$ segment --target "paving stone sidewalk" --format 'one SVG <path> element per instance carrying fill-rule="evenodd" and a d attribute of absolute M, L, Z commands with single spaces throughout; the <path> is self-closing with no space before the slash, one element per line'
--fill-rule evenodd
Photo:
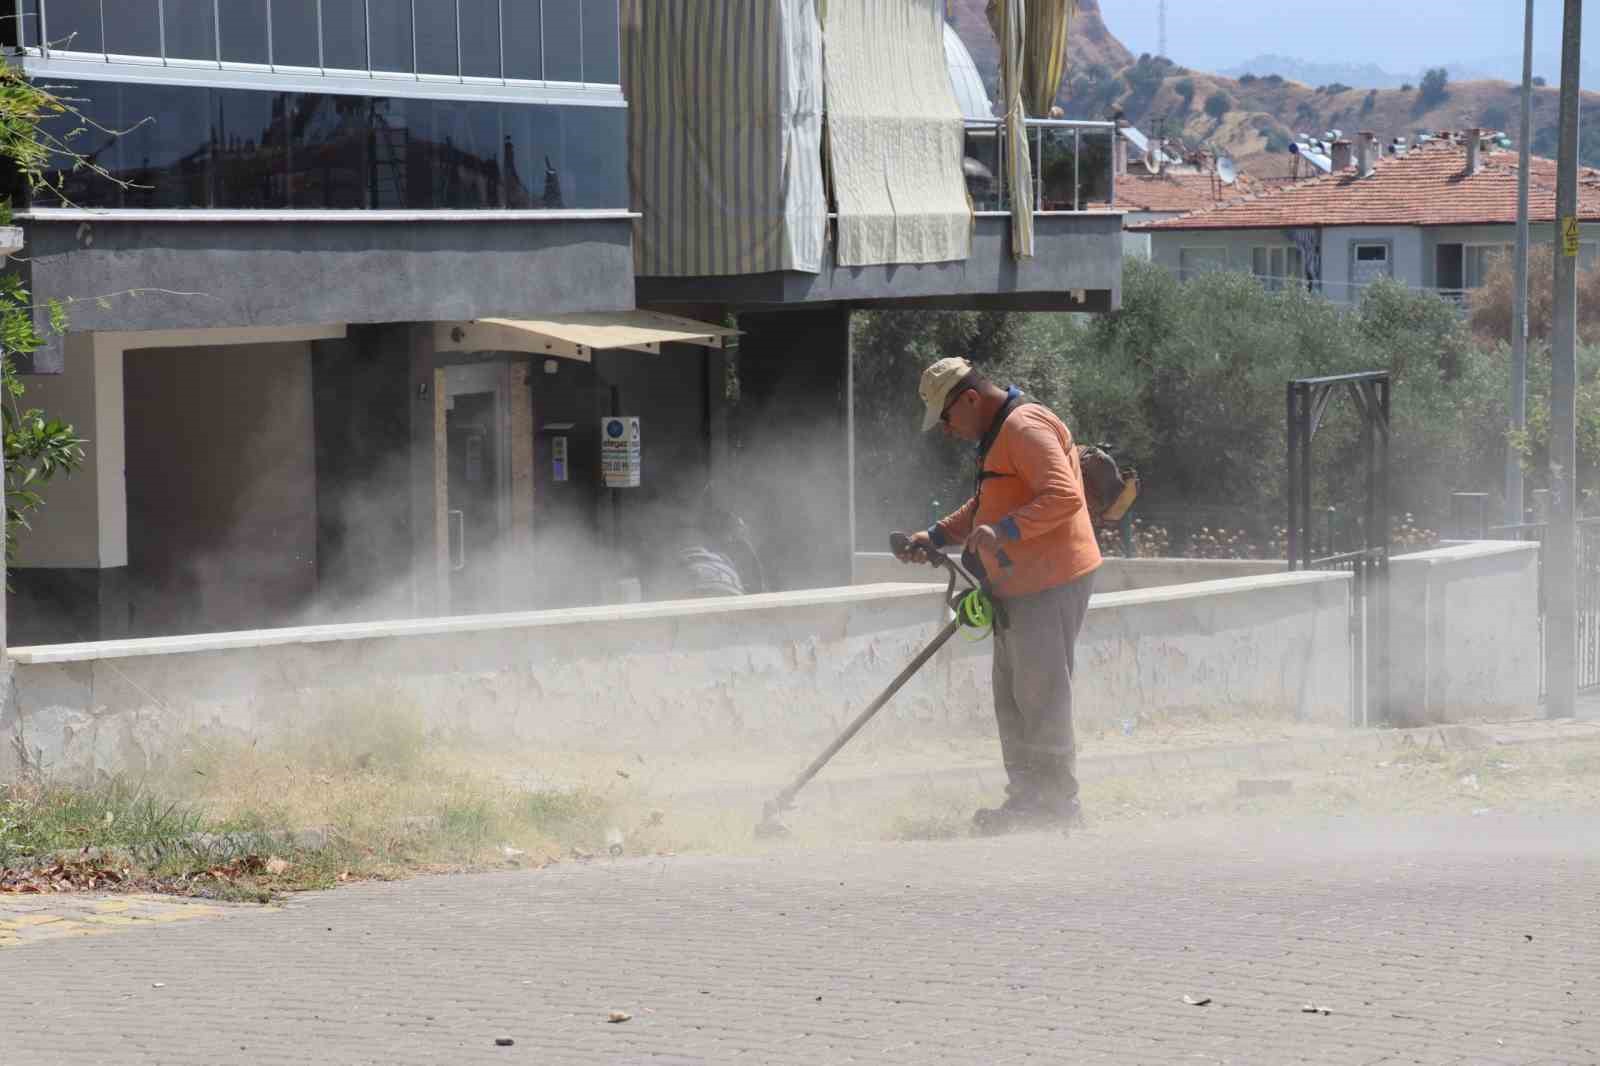
<path fill-rule="evenodd" d="M 1113 835 L 1108 832 L 807 851 L 780 848 L 760 857 L 601 861 L 536 871 L 355 886 L 212 922 L 182 922 L 105 937 L 30 943 L 0 953 L 8 1020 L 0 1059 L 11 1064 L 733 1062 L 806 1063 L 1592 1063 L 1600 1061 L 1600 829 L 1584 820 L 1481 817 L 1400 823 L 1213 821 Z"/>
<path fill-rule="evenodd" d="M 36 941 L 102 935 L 120 930 L 260 911 L 261 907 L 152 894 L 51 893 L 47 894 L 0 894 L 0 949 Z"/>

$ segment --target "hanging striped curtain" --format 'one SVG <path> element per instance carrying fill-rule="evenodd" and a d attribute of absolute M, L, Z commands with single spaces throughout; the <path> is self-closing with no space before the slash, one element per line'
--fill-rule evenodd
<path fill-rule="evenodd" d="M 962 172 L 964 122 L 948 71 L 939 3 L 933 0 L 829 0 L 823 9 L 828 161 L 837 204 L 837 261 L 841 266 L 958 261 L 971 254 L 972 211 Z"/>
<path fill-rule="evenodd" d="M 1069 23 L 1076 10 L 1076 0 L 1028 0 L 1023 93 L 1030 114 L 1036 117 L 1047 117 L 1066 70 Z"/>
<path fill-rule="evenodd" d="M 1025 0 L 990 0 L 988 12 L 1000 46 L 1002 97 L 1005 109 L 1005 178 L 1011 201 L 1012 225 L 1012 251 L 1015 258 L 1031 257 L 1034 253 L 1033 224 L 1033 197 L 1030 160 L 1023 101 L 1024 33 L 1026 23 Z"/>
<path fill-rule="evenodd" d="M 821 167 L 822 83 L 821 31 L 815 0 L 621 0 L 623 88 L 629 104 L 629 165 L 634 209 L 642 216 L 635 229 L 635 261 L 638 274 L 669 277 L 821 270 L 827 214 Z"/>

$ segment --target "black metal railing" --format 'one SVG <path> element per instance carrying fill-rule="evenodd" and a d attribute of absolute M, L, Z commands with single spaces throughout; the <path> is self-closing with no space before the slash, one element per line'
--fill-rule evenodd
<path fill-rule="evenodd" d="M 1377 725 L 1388 720 L 1390 713 L 1389 628 L 1390 624 L 1388 571 L 1391 543 L 1391 515 L 1389 505 L 1390 406 L 1391 378 L 1386 370 L 1294 380 L 1286 384 L 1287 469 L 1288 473 L 1286 551 L 1289 569 L 1346 571 L 1353 574 L 1349 630 L 1353 655 L 1352 686 L 1359 699 L 1352 718 L 1357 725 Z M 1361 469 L 1365 485 L 1358 524 L 1361 546 L 1341 552 L 1333 550 L 1337 531 L 1330 517 L 1325 542 L 1327 554 L 1318 555 L 1313 490 L 1313 443 L 1332 399 L 1346 393 L 1361 415 Z"/>
<path fill-rule="evenodd" d="M 1115 127 L 1109 122 L 1063 119 L 1026 119 L 1035 212 L 1082 211 L 1093 205 L 1110 205 L 1115 195 L 1112 150 Z M 1011 210 L 1010 188 L 1006 176 L 1006 127 L 1003 120 L 967 120 L 963 166 L 974 209 L 981 212 L 1006 212 Z"/>

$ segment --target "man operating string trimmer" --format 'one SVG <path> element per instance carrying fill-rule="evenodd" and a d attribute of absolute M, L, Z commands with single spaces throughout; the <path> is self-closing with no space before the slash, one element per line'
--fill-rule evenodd
<path fill-rule="evenodd" d="M 974 829 L 981 833 L 1002 833 L 1021 828 L 1081 825 L 1072 712 L 1074 646 L 1084 621 L 1101 557 L 1085 489 L 1083 465 L 1068 428 L 1048 407 L 1025 400 L 1017 388 L 1000 389 L 960 358 L 945 358 L 923 373 L 918 393 L 926 408 L 923 431 L 941 426 L 945 435 L 978 443 L 974 496 L 953 514 L 899 544 L 901 562 L 928 562 L 933 552 L 952 545 L 963 545 L 995 601 L 993 692 L 998 731 L 1009 781 L 1003 805 L 975 812 Z"/>

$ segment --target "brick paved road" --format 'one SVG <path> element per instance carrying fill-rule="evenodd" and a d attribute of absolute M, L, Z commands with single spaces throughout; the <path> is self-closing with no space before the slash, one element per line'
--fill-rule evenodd
<path fill-rule="evenodd" d="M 763 858 L 622 860 L 547 870 L 360 886 L 298 899 L 283 909 L 0 949 L 0 1063 L 232 1063 L 870 1062 L 1597 1063 L 1600 1052 L 1600 830 L 1580 822 L 1487 817 L 1379 830 L 1334 824 L 1330 830 L 1188 827 L 1117 841 L 1100 834 L 863 847 L 832 853 L 780 851 Z M 607 1024 L 610 1009 L 632 1012 L 631 1022 Z M 1212 997 L 1210 1006 L 1186 1006 L 1184 995 Z"/>

